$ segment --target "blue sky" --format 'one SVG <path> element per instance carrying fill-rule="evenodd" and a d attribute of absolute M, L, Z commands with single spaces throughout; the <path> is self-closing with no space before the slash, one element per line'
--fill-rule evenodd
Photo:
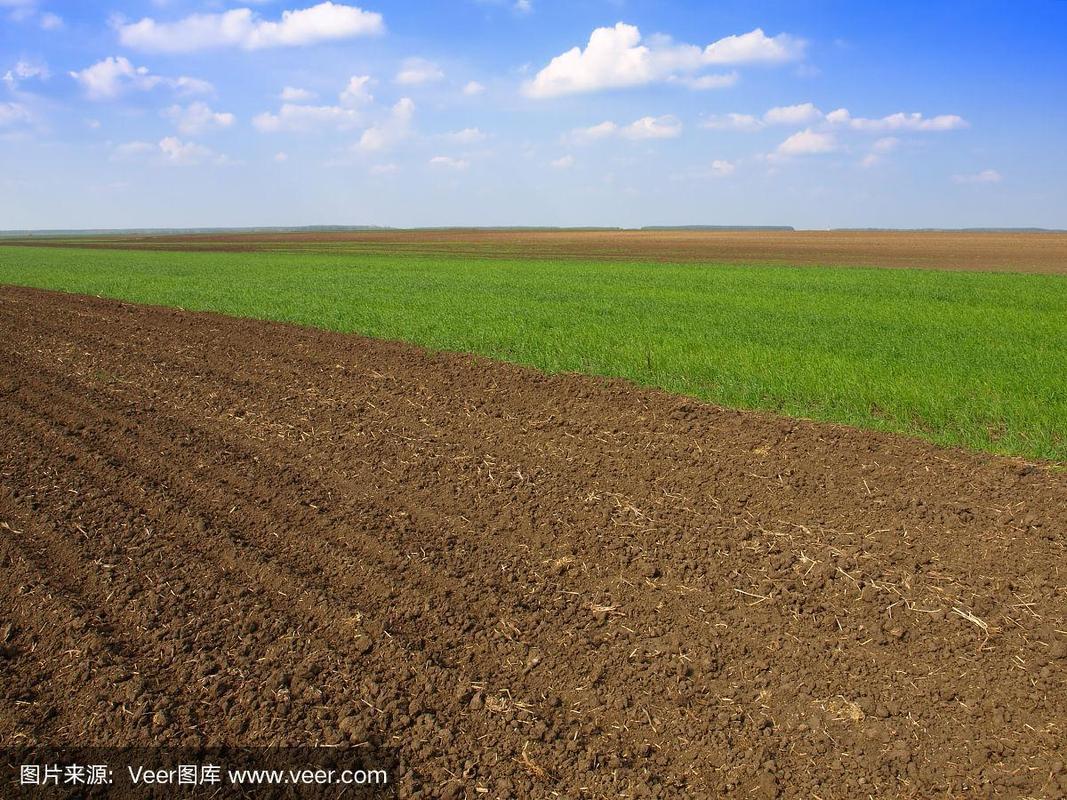
<path fill-rule="evenodd" d="M 340 224 L 425 225 L 565 225 L 786 224 L 804 228 L 1018 226 L 1067 227 L 1067 47 L 1067 2 L 742 2 L 628 2 L 624 0 L 455 0 L 451 2 L 317 2 L 313 0 L 121 0 L 87 3 L 56 0 L 0 0 L 0 229 Z"/>

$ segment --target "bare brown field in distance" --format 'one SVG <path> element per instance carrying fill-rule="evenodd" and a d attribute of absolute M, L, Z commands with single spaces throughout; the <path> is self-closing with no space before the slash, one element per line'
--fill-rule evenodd
<path fill-rule="evenodd" d="M 414 230 L 255 232 L 31 238 L 5 240 L 2 244 L 64 245 L 175 250 L 330 250 L 376 253 L 404 252 L 429 255 L 461 255 L 495 257 L 625 259 L 676 262 L 752 262 L 801 265 L 832 265 L 1067 274 L 1067 232 L 891 231 L 726 231 L 424 229 Z"/>

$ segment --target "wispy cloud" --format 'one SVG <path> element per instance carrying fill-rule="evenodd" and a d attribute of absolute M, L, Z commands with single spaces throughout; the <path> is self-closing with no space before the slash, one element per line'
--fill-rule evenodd
<path fill-rule="evenodd" d="M 439 155 L 430 158 L 428 162 L 430 166 L 458 171 L 462 171 L 468 169 L 470 165 L 470 161 L 462 158 L 456 158 L 448 156 Z"/>
<path fill-rule="evenodd" d="M 411 86 L 415 86 L 438 81 L 444 78 L 444 73 L 437 64 L 422 58 L 413 57 L 404 60 L 401 68 L 396 75 L 394 79 L 397 84 Z"/>
<path fill-rule="evenodd" d="M 973 174 L 957 174 L 952 176 L 952 182 L 959 184 L 985 184 L 998 183 L 1002 181 L 1003 177 L 996 169 L 986 169 Z"/>

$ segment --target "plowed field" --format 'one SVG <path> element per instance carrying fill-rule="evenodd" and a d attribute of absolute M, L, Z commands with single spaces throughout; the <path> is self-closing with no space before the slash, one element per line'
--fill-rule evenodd
<path fill-rule="evenodd" d="M 342 745 L 372 749 L 391 767 L 392 790 L 400 797 L 1062 797 L 1067 790 L 1067 476 L 1055 468 L 936 447 L 913 439 L 709 406 L 616 381 L 561 375 L 319 330 L 5 287 L 0 303 L 0 745 L 98 744 L 188 747 Z"/>
<path fill-rule="evenodd" d="M 450 255 L 560 259 L 632 260 L 678 262 L 750 262 L 797 265 L 834 265 L 974 271 L 1012 271 L 1054 274 L 1067 274 L 1067 233 L 1006 231 L 796 231 L 754 230 L 517 230 L 477 228 L 357 231 L 219 232 L 198 234 L 108 235 L 7 239 L 2 243 L 41 246 L 67 246 L 157 250 L 254 252 L 271 251 Z"/>

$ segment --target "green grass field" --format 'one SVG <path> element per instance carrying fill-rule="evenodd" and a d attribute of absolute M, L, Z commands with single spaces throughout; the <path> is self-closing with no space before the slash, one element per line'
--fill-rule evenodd
<path fill-rule="evenodd" d="M 437 349 L 472 352 L 546 369 L 616 376 L 733 407 L 757 409 L 921 436 L 938 443 L 1067 462 L 1067 277 L 1018 274 L 831 268 L 476 259 L 447 256 L 128 251 L 0 246 L 0 282 L 309 325 L 419 343 Z"/>

